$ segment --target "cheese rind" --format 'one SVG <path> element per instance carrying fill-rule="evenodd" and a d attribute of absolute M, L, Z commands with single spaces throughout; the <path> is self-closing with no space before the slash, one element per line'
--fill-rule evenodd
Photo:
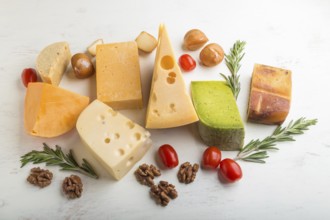
<path fill-rule="evenodd" d="M 58 86 L 67 67 L 70 62 L 71 56 L 69 45 L 67 42 L 58 42 L 50 45 L 44 48 L 39 54 L 36 61 L 36 69 L 40 76 L 42 81 L 53 85 Z"/>
<path fill-rule="evenodd" d="M 122 178 L 134 165 L 137 162 L 142 158 L 151 146 L 150 133 L 140 126 L 118 112 L 117 112 L 107 105 L 98 100 L 95 100 L 82 112 L 77 121 L 76 127 L 82 140 L 94 156 L 111 175 L 118 180 Z"/>
<path fill-rule="evenodd" d="M 289 112 L 291 99 L 291 88 L 292 84 L 291 77 L 291 71 L 283 69 L 259 64 L 255 64 L 252 76 L 250 93 L 248 111 L 248 120 L 252 122 L 267 124 L 282 124 L 286 118 Z"/>
<path fill-rule="evenodd" d="M 237 107 L 235 99 L 230 89 L 225 82 L 219 81 L 193 81 L 191 85 L 192 95 L 194 105 L 200 121 L 198 124 L 199 134 L 207 146 L 217 146 L 222 150 L 238 150 L 243 146 L 244 140 L 244 126 Z"/>
<path fill-rule="evenodd" d="M 97 94 L 97 99 L 107 104 L 115 109 L 143 108 L 140 69 L 137 44 L 134 40 L 130 42 L 127 42 L 97 45 L 96 50 L 96 72 Z"/>
<path fill-rule="evenodd" d="M 176 127 L 189 124 L 198 121 L 198 118 L 187 90 L 185 84 L 180 68 L 176 61 L 169 37 L 166 30 L 165 26 L 161 25 L 160 24 L 158 40 L 159 40 L 156 55 L 152 82 L 147 110 L 146 123 L 146 128 L 167 128 Z"/>
<path fill-rule="evenodd" d="M 75 125 L 78 117 L 81 112 L 89 103 L 89 97 L 83 96 L 50 84 L 36 82 L 38 83 L 29 83 L 26 91 L 24 113 L 24 125 L 26 130 L 30 135 L 42 137 L 55 137 L 65 133 L 72 129 Z"/>

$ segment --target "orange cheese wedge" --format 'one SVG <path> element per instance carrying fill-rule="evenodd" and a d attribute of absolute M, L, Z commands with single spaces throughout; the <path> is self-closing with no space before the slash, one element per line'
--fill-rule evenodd
<path fill-rule="evenodd" d="M 50 84 L 44 83 L 29 83 L 28 86 L 25 99 L 24 114 L 24 123 L 26 131 L 33 136 L 46 137 L 55 137 L 65 133 L 72 129 L 75 125 L 78 117 L 82 111 L 89 103 L 89 97 L 83 96 Z"/>

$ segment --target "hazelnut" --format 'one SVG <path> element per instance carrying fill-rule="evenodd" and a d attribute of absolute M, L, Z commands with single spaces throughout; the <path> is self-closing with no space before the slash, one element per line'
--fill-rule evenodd
<path fill-rule="evenodd" d="M 78 53 L 73 56 L 72 55 L 71 62 L 72 68 L 76 77 L 80 79 L 86 78 L 94 74 L 95 70 L 91 60 L 86 54 L 82 53 Z"/>
<path fill-rule="evenodd" d="M 214 66 L 222 62 L 222 61 L 224 57 L 224 52 L 221 46 L 215 43 L 212 43 L 205 46 L 200 53 L 200 59 L 203 65 L 210 67 Z"/>
<path fill-rule="evenodd" d="M 184 38 L 184 42 L 183 44 L 184 48 L 185 48 L 192 51 L 196 50 L 202 47 L 208 40 L 208 39 L 205 34 L 201 31 L 197 29 L 192 29 L 185 34 Z"/>

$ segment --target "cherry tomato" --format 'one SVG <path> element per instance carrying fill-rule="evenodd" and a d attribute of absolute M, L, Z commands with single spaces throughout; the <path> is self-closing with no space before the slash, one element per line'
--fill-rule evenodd
<path fill-rule="evenodd" d="M 202 164 L 203 168 L 215 169 L 219 166 L 221 159 L 221 152 L 218 147 L 212 146 L 210 147 L 209 147 L 204 151 L 203 156 Z"/>
<path fill-rule="evenodd" d="M 220 163 L 219 175 L 221 175 L 226 181 L 230 182 L 234 182 L 240 180 L 242 177 L 242 171 L 238 163 L 232 159 L 229 159 L 227 158 L 223 160 Z"/>
<path fill-rule="evenodd" d="M 168 144 L 163 144 L 165 145 L 160 146 L 158 150 L 158 153 L 161 159 L 165 166 L 169 168 L 173 168 L 177 166 L 179 163 L 178 156 L 175 150 L 172 146 Z"/>
<path fill-rule="evenodd" d="M 37 74 L 35 69 L 31 68 L 27 68 L 23 70 L 21 76 L 22 82 L 26 88 L 28 85 L 28 83 L 33 82 L 37 82 Z"/>
<path fill-rule="evenodd" d="M 184 71 L 190 71 L 194 69 L 195 69 L 196 65 L 196 61 L 188 54 L 184 54 L 179 58 L 179 62 L 181 67 Z"/>

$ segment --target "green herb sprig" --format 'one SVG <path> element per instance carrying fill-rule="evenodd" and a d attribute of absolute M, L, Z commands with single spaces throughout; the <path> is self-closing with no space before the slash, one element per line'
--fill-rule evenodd
<path fill-rule="evenodd" d="M 308 120 L 303 117 L 295 121 L 290 121 L 286 127 L 278 126 L 273 133 L 273 134 L 267 137 L 262 140 L 256 139 L 257 140 L 252 140 L 246 145 L 242 148 L 235 159 L 236 160 L 240 160 L 259 163 L 265 163 L 264 159 L 268 158 L 267 151 L 270 150 L 278 150 L 278 148 L 274 147 L 277 142 L 291 141 L 295 141 L 292 135 L 303 134 L 305 130 L 308 130 L 308 127 L 317 123 L 317 119 Z"/>
<path fill-rule="evenodd" d="M 247 42 L 243 41 L 237 40 L 239 41 L 236 41 L 231 49 L 229 54 L 225 54 L 225 63 L 231 74 L 230 76 L 227 76 L 221 73 L 220 74 L 226 81 L 228 86 L 231 88 L 232 92 L 234 96 L 236 100 L 238 96 L 241 88 L 240 85 L 239 77 L 238 72 L 241 66 L 241 64 L 240 63 L 245 54 L 243 51 Z"/>
<path fill-rule="evenodd" d="M 43 143 L 43 151 L 38 151 L 34 150 L 22 156 L 21 157 L 21 167 L 25 166 L 27 163 L 32 162 L 33 164 L 37 164 L 45 162 L 47 166 L 57 165 L 61 167 L 61 170 L 71 171 L 75 171 L 93 178 L 98 178 L 98 176 L 91 165 L 86 159 L 82 159 L 83 161 L 81 166 L 78 164 L 73 155 L 72 149 L 68 154 L 64 154 L 61 148 L 57 144 L 55 149 L 51 149 L 47 144 Z"/>

